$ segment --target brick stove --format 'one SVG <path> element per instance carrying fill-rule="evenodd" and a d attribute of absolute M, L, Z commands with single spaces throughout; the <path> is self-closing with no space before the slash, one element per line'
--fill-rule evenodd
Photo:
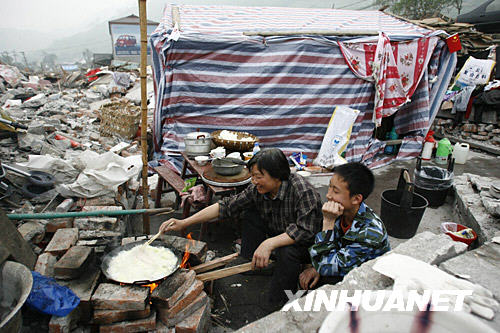
<path fill-rule="evenodd" d="M 92 327 L 100 332 L 139 332 L 144 331 L 167 332 L 207 332 L 210 319 L 211 302 L 204 290 L 204 283 L 196 278 L 196 273 L 192 270 L 181 268 L 165 279 L 157 282 L 154 288 L 149 285 L 143 286 L 119 284 L 106 278 L 101 274 L 99 252 L 96 247 L 81 244 L 77 228 L 64 228 L 57 231 L 43 253 L 39 256 L 35 269 L 45 275 L 55 277 L 58 283 L 66 286 L 75 292 L 80 299 L 80 305 L 66 317 L 53 316 L 49 324 L 49 332 L 69 332 L 77 326 Z M 173 236 L 162 236 L 161 240 L 169 246 L 183 251 L 187 248 L 190 255 L 190 262 L 194 265 L 204 262 L 206 254 L 206 244 L 198 241 L 190 241 L 184 238 Z M 149 236 L 122 238 L 121 245 L 151 237 Z M 96 242 L 96 246 L 103 247 L 103 242 Z"/>
<path fill-rule="evenodd" d="M 152 292 L 149 285 L 144 286 L 126 285 L 107 282 L 99 284 L 91 299 L 93 310 L 92 323 L 99 325 L 100 332 L 131 332 L 157 330 L 155 332 L 205 332 L 208 328 L 210 313 L 210 299 L 203 290 L 203 282 L 196 279 L 195 271 L 180 268 L 173 275 L 159 282 Z"/>

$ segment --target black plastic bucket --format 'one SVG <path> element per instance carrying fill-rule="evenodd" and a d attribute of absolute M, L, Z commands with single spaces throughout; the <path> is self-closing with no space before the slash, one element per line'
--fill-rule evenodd
<path fill-rule="evenodd" d="M 429 207 L 438 207 L 444 204 L 446 198 L 449 190 L 449 188 L 441 189 L 428 189 L 415 186 L 415 192 L 421 195 L 427 199 Z"/>
<path fill-rule="evenodd" d="M 400 201 L 402 197 L 402 190 L 385 190 L 381 196 L 381 218 L 389 235 L 396 238 L 407 239 L 413 237 L 416 233 L 420 222 L 428 203 L 424 196 L 414 193 L 413 194 L 413 202 L 411 208 L 406 209 L 400 208 Z"/>

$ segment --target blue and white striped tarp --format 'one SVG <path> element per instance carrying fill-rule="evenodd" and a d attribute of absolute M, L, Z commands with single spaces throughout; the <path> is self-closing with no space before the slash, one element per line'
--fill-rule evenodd
<path fill-rule="evenodd" d="M 163 20 L 151 37 L 156 99 L 154 123 L 155 149 L 165 154 L 184 150 L 183 138 L 187 133 L 197 130 L 208 132 L 223 129 L 249 132 L 259 137 L 262 147 L 278 147 L 287 153 L 301 151 L 313 158 L 317 155 L 328 123 L 336 105 L 344 105 L 361 111 L 353 129 L 345 157 L 350 161 L 363 161 L 372 168 L 389 163 L 395 157 L 383 155 L 384 144 L 372 138 L 374 127 L 372 120 L 374 93 L 373 84 L 356 77 L 347 65 L 336 42 L 341 37 L 327 36 L 283 36 L 265 37 L 241 35 L 244 31 L 303 30 L 359 30 L 359 21 L 366 30 L 382 30 L 392 36 L 423 36 L 430 31 L 379 12 L 365 12 L 317 9 L 198 6 L 180 5 L 179 9 L 181 26 L 180 38 L 176 41 L 169 39 L 172 29 L 171 5 L 166 7 Z M 409 103 L 396 113 L 395 124 L 398 134 L 407 135 L 397 158 L 407 158 L 419 154 L 423 136 L 429 128 L 431 90 L 428 81 L 435 78 L 441 66 L 440 60 L 447 51 L 443 42 L 439 42 L 429 67 L 434 66 L 432 71 L 425 75 Z M 446 86 L 449 81 L 442 82 Z"/>

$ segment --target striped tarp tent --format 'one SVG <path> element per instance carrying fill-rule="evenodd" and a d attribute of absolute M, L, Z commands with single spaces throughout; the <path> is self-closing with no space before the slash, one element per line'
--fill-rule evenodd
<path fill-rule="evenodd" d="M 346 158 L 350 161 L 362 161 L 371 167 L 387 164 L 394 158 L 411 158 L 420 152 L 422 141 L 440 105 L 439 101 L 451 78 L 457 58 L 449 53 L 444 42 L 438 40 L 424 74 L 408 103 L 401 107 L 396 113 L 394 121 L 397 133 L 404 137 L 398 156 L 383 155 L 384 143 L 372 137 L 376 126 L 373 122 L 374 96 L 375 92 L 373 84 L 356 76 L 347 65 L 338 43 L 382 31 L 393 41 L 409 40 L 429 35 L 434 32 L 378 11 L 361 11 L 316 9 L 173 5 L 166 5 L 162 22 L 151 36 L 155 94 L 154 135 L 156 158 L 177 164 L 174 155 L 184 149 L 183 137 L 188 133 L 197 130 L 208 132 L 225 129 L 248 132 L 258 136 L 262 147 L 278 147 L 287 153 L 302 152 L 313 159 L 318 152 L 329 121 L 336 106 L 344 105 L 361 111 L 353 127 L 351 138 L 346 150 Z M 173 28 L 176 22 L 179 30 Z"/>

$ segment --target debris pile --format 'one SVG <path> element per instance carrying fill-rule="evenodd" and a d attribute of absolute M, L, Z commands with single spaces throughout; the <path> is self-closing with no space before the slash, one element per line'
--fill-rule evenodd
<path fill-rule="evenodd" d="M 452 35 L 458 33 L 462 45 L 462 49 L 459 51 L 459 55 L 465 55 L 478 52 L 483 50 L 496 43 L 495 35 L 480 32 L 475 29 L 473 24 L 448 21 L 442 18 L 435 17 L 421 20 L 414 20 L 413 23 L 427 26 L 431 29 L 437 29 L 446 31 L 448 34 Z"/>

